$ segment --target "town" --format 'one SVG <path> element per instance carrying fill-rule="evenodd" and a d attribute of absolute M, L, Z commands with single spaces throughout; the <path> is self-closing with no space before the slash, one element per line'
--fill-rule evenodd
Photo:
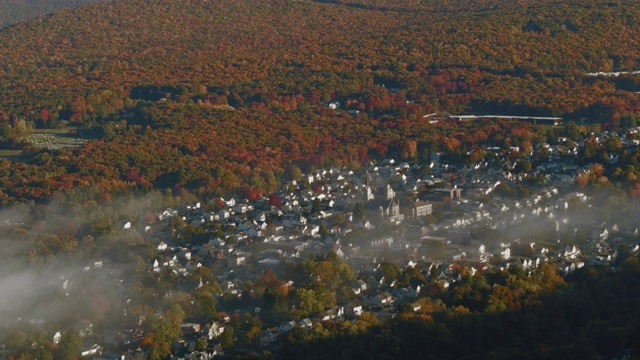
<path fill-rule="evenodd" d="M 149 327 L 149 317 L 170 318 L 169 311 L 141 307 L 128 288 L 153 287 L 153 298 L 172 299 L 191 293 L 190 309 L 183 308 L 179 332 L 171 341 L 173 358 L 209 359 L 225 352 L 253 352 L 277 348 L 282 338 L 295 329 L 308 331 L 325 322 L 355 321 L 363 316 L 383 321 L 393 318 L 400 311 L 422 312 L 425 298 L 454 287 L 457 281 L 494 267 L 532 273 L 543 266 L 552 266 L 565 276 L 586 265 L 611 264 L 621 243 L 636 255 L 638 230 L 625 222 L 607 222 L 589 214 L 605 212 L 606 204 L 598 204 L 580 188 L 580 180 L 594 171 L 592 164 L 578 165 L 576 160 L 586 140 L 575 143 L 563 137 L 555 145 L 537 144 L 531 149 L 488 147 L 485 151 L 493 155 L 477 165 L 459 165 L 442 161 L 439 153 L 433 153 L 427 163 L 403 163 L 388 159 L 354 168 L 349 166 L 314 170 L 304 174 L 297 168 L 273 195 L 254 199 L 218 198 L 169 207 L 144 221 L 119 222 L 117 232 L 138 232 L 154 249 L 155 255 L 137 262 L 133 277 L 121 265 L 98 259 L 80 272 L 110 280 L 122 300 L 127 328 L 95 326 L 90 318 L 72 326 L 84 340 L 83 356 L 99 360 L 134 358 Z M 631 135 L 639 130 L 634 128 L 624 135 L 606 131 L 589 137 L 600 143 L 615 138 L 625 147 L 639 146 Z M 52 283 L 70 297 L 83 286 L 73 276 L 60 275 Z M 328 291 L 312 290 L 309 282 L 325 284 Z M 61 342 L 61 328 L 50 335 L 54 344 Z M 158 284 L 140 284 L 140 278 L 156 279 Z M 204 289 L 216 299 L 201 295 Z M 519 153 L 518 162 L 509 159 Z M 268 294 L 273 303 L 264 302 Z"/>

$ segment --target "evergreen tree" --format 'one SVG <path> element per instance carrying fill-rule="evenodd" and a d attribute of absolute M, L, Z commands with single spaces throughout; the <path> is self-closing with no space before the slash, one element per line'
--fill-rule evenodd
<path fill-rule="evenodd" d="M 235 338 L 234 331 L 232 327 L 225 327 L 225 328 L 221 335 L 219 336 L 220 344 L 225 351 L 228 351 L 232 349 L 235 343 Z"/>
<path fill-rule="evenodd" d="M 77 331 L 72 330 L 68 330 L 64 332 L 56 350 L 56 359 L 73 360 L 81 358 L 82 346 L 82 339 Z"/>

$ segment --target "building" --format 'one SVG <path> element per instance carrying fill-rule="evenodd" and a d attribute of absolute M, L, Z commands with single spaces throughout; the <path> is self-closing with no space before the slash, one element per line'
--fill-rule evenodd
<path fill-rule="evenodd" d="M 411 204 L 413 217 L 422 217 L 427 215 L 431 215 L 433 210 L 433 207 L 431 203 L 422 201 L 416 201 Z"/>
<path fill-rule="evenodd" d="M 436 189 L 435 188 L 434 193 L 444 199 L 452 201 L 459 200 L 463 199 L 462 198 L 462 189 L 456 188 L 439 188 L 441 189 Z"/>

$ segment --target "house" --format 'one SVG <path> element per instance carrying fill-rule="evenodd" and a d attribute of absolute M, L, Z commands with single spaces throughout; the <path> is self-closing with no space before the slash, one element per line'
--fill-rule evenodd
<path fill-rule="evenodd" d="M 340 307 L 335 307 L 337 308 L 330 309 L 326 311 L 321 315 L 320 320 L 323 321 L 338 321 L 344 314 L 344 308 Z"/>
<path fill-rule="evenodd" d="M 367 290 L 367 285 L 365 281 L 361 279 L 354 281 L 351 286 L 353 291 L 355 295 L 358 295 L 362 292 Z"/>
<path fill-rule="evenodd" d="M 241 213 L 239 214 L 245 213 L 248 211 L 250 211 L 254 208 L 251 205 L 243 203 L 237 203 L 233 208 L 233 210 L 237 213 Z"/>
<path fill-rule="evenodd" d="M 208 360 L 213 358 L 213 349 L 209 349 L 211 350 L 211 352 L 203 351 L 194 351 L 189 354 L 187 358 L 186 356 L 184 359 L 201 360 Z M 172 360 L 176 359 L 177 360 L 182 359 L 182 358 L 178 358 L 174 356 Z"/>
<path fill-rule="evenodd" d="M 395 312 L 394 312 L 390 309 L 384 309 L 376 313 L 376 318 L 377 317 L 379 321 L 383 322 L 386 321 L 393 319 L 395 316 Z"/>
<path fill-rule="evenodd" d="M 442 279 L 437 281 L 437 283 L 441 285 L 443 289 L 445 289 L 449 288 L 452 282 L 450 279 Z"/>
<path fill-rule="evenodd" d="M 230 316 L 225 312 L 219 312 L 218 314 L 219 318 L 224 322 L 222 323 L 228 323 L 230 320 Z"/>
<path fill-rule="evenodd" d="M 571 246 L 567 245 L 563 250 L 562 255 L 563 258 L 568 259 L 574 259 L 578 256 L 580 255 L 580 250 L 578 250 L 575 246 Z"/>
<path fill-rule="evenodd" d="M 511 256 L 511 251 L 509 247 L 506 247 L 498 253 L 502 256 L 500 257 L 504 258 L 506 260 L 510 258 Z"/>
<path fill-rule="evenodd" d="M 277 337 L 275 331 L 278 331 L 275 329 L 268 329 L 261 331 L 258 335 L 258 340 L 261 347 L 266 347 L 270 345 L 276 341 Z"/>
<path fill-rule="evenodd" d="M 326 104 L 327 107 L 331 109 L 337 109 L 341 106 L 340 102 L 334 101 L 336 102 L 330 102 Z"/>
<path fill-rule="evenodd" d="M 192 292 L 196 290 L 201 288 L 203 285 L 202 278 L 198 278 L 200 279 L 197 281 L 190 281 L 192 280 L 186 281 L 180 285 L 180 288 L 186 292 Z"/>
<path fill-rule="evenodd" d="M 411 287 L 401 288 L 397 288 L 393 290 L 392 295 L 402 301 L 406 301 L 410 299 L 416 298 L 420 292 L 421 287 L 418 285 L 415 289 Z"/>
<path fill-rule="evenodd" d="M 173 273 L 178 274 L 184 274 L 187 272 L 187 268 L 186 267 L 179 263 L 175 263 L 171 268 Z"/>
<path fill-rule="evenodd" d="M 74 329 L 76 329 L 81 337 L 85 337 L 93 334 L 93 324 L 90 320 L 86 319 L 81 321 L 80 321 L 74 325 Z"/>
<path fill-rule="evenodd" d="M 362 315 L 363 311 L 363 306 L 357 302 L 353 302 L 347 306 L 345 310 L 346 314 L 358 317 Z"/>
<path fill-rule="evenodd" d="M 220 219 L 228 219 L 231 215 L 232 213 L 227 209 L 220 209 L 218 215 Z"/>
<path fill-rule="evenodd" d="M 297 214 L 289 213 L 290 214 L 285 214 L 283 217 L 283 226 L 287 228 L 294 227 L 303 226 L 307 223 L 307 219 L 302 215 L 301 214 Z"/>
<path fill-rule="evenodd" d="M 392 292 L 391 293 L 392 296 L 402 302 L 409 298 L 409 296 L 407 288 L 394 288 Z M 395 281 L 393 281 L 391 285 L 391 286 L 395 286 Z"/>
<path fill-rule="evenodd" d="M 236 289 L 236 284 L 234 281 L 228 280 L 224 280 L 219 283 L 222 290 L 232 290 Z"/>
<path fill-rule="evenodd" d="M 243 255 L 236 254 L 226 257 L 227 261 L 227 265 L 231 268 L 236 268 L 246 263 L 246 257 Z"/>
<path fill-rule="evenodd" d="M 205 257 L 211 254 L 215 249 L 214 245 L 210 243 L 206 243 L 208 244 L 201 245 L 198 249 L 197 247 L 198 253 L 198 255 L 201 257 Z"/>
<path fill-rule="evenodd" d="M 196 323 L 183 323 L 180 325 L 181 331 L 181 336 L 183 337 L 192 336 L 197 334 L 201 332 L 202 328 L 200 324 Z"/>
<path fill-rule="evenodd" d="M 194 262 L 191 261 L 187 262 L 184 268 L 185 272 L 188 271 L 190 272 L 197 271 L 197 269 L 201 267 L 203 265 L 199 262 Z"/>
<path fill-rule="evenodd" d="M 313 325 L 313 322 L 308 318 L 304 318 L 298 322 L 298 326 L 305 329 L 311 329 Z"/>
<path fill-rule="evenodd" d="M 253 238 L 262 236 L 262 230 L 258 225 L 250 227 L 247 231 L 247 236 Z"/>
<path fill-rule="evenodd" d="M 578 269 L 584 267 L 584 262 L 580 261 L 574 261 L 566 261 L 562 263 L 558 266 L 558 270 L 559 270 L 565 275 L 567 275 L 573 272 Z"/>
<path fill-rule="evenodd" d="M 158 219 L 161 220 L 169 219 L 178 215 L 178 211 L 174 209 L 170 208 L 166 208 L 163 212 L 158 215 Z"/>
<path fill-rule="evenodd" d="M 177 256 L 182 259 L 191 260 L 192 255 L 191 250 L 190 250 L 186 248 L 181 248 Z"/>
<path fill-rule="evenodd" d="M 393 298 L 391 294 L 387 292 L 386 292 L 379 294 L 372 297 L 368 299 L 368 303 L 371 305 L 384 306 L 389 305 L 393 302 Z"/>
<path fill-rule="evenodd" d="M 220 238 L 214 238 L 209 240 L 209 244 L 210 244 L 219 249 L 222 248 L 226 245 L 226 241 L 224 239 Z"/>
<path fill-rule="evenodd" d="M 414 312 L 418 312 L 422 310 L 422 306 L 420 302 L 418 301 L 417 301 L 413 303 L 412 302 L 411 307 Z"/>
<path fill-rule="evenodd" d="M 372 230 L 375 226 L 368 220 L 358 220 L 352 225 L 357 228 L 363 228 L 367 230 Z"/>
<path fill-rule="evenodd" d="M 160 252 L 165 251 L 167 248 L 167 244 L 163 241 L 161 241 L 157 246 L 157 250 Z"/>
<path fill-rule="evenodd" d="M 113 353 L 103 353 L 93 357 L 92 360 L 124 360 L 125 358 L 125 356 L 124 355 L 120 355 Z"/>
<path fill-rule="evenodd" d="M 208 340 L 212 340 L 216 338 L 221 335 L 224 330 L 224 326 L 218 322 L 212 322 L 211 324 L 207 326 L 206 333 Z"/>
<path fill-rule="evenodd" d="M 165 268 L 174 266 L 176 262 L 177 258 L 175 255 L 173 256 L 162 256 L 158 259 L 153 263 L 154 270 L 159 267 L 160 268 Z M 157 260 L 157 265 L 156 267 L 156 262 Z"/>
<path fill-rule="evenodd" d="M 291 321 L 287 322 L 282 322 L 278 328 L 279 332 L 284 333 L 286 333 L 292 330 L 297 326 L 296 322 L 295 321 Z"/>
<path fill-rule="evenodd" d="M 52 340 L 54 344 L 58 344 L 60 341 L 62 337 L 62 335 L 60 331 L 57 331 L 54 335 Z"/>
<path fill-rule="evenodd" d="M 102 347 L 97 344 L 94 344 L 90 346 L 83 346 L 81 352 L 81 356 L 84 357 L 88 357 L 94 355 L 100 354 L 103 350 Z"/>

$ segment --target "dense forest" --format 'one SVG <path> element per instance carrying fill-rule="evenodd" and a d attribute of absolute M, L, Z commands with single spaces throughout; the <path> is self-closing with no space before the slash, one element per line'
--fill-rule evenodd
<path fill-rule="evenodd" d="M 587 75 L 599 71 L 633 71 L 639 68 L 637 4 L 633 2 L 511 2 L 402 2 L 340 3 L 277 1 L 148 1 L 116 1 L 69 10 L 0 31 L 0 99 L 1 145 L 6 149 L 24 149 L 22 161 L 1 160 L 0 199 L 4 205 L 26 200 L 41 203 L 70 188 L 94 189 L 99 198 L 133 190 L 183 188 L 204 196 L 221 195 L 239 191 L 261 193 L 272 191 L 276 180 L 293 165 L 303 167 L 355 163 L 382 157 L 417 159 L 431 151 L 458 150 L 462 156 L 489 143 L 503 145 L 545 135 L 542 128 L 513 122 L 493 123 L 491 131 L 482 125 L 430 124 L 423 116 L 434 112 L 553 116 L 596 123 L 608 129 L 635 126 L 639 114 L 638 77 L 630 74 L 614 77 Z M 76 132 L 95 139 L 81 148 L 55 151 L 35 149 L 22 139 L 33 128 L 53 128 L 68 124 L 77 126 Z M 319 105 L 335 100 L 343 104 L 338 111 Z"/>
<path fill-rule="evenodd" d="M 76 7 L 96 2 L 101 0 L 45 0 L 41 1 L 27 0 L 2 0 L 0 3 L 0 29 L 13 24 L 40 16 L 53 13 L 64 9 Z"/>

